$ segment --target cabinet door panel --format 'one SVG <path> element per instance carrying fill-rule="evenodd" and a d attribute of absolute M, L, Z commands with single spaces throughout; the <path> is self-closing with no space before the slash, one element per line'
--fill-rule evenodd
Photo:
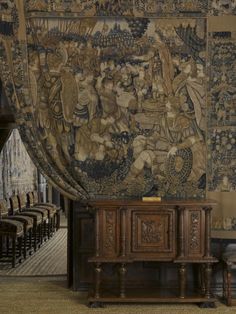
<path fill-rule="evenodd" d="M 174 210 L 134 210 L 131 215 L 132 219 L 132 231 L 131 250 L 131 254 L 139 255 L 138 253 L 147 255 L 152 255 L 157 257 L 162 255 L 166 257 L 174 256 L 175 252 L 175 231 L 174 224 L 175 214 Z"/>

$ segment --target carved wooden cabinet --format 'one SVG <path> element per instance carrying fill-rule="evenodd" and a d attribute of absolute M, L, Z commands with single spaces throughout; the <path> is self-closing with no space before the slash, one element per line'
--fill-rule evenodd
<path fill-rule="evenodd" d="M 193 302 L 209 304 L 215 301 L 210 292 L 211 267 L 217 260 L 211 256 L 210 247 L 210 236 L 211 210 L 215 202 L 206 200 L 198 201 L 172 201 L 158 202 L 124 201 L 98 201 L 88 203 L 95 216 L 95 249 L 94 256 L 89 258 L 89 262 L 94 264 L 94 287 L 89 299 L 91 306 L 98 305 L 102 302 L 164 302 L 168 301 L 177 302 Z M 147 262 L 169 262 L 178 264 L 179 288 L 169 296 L 165 287 L 160 287 L 159 291 L 142 291 L 137 293 L 132 289 L 126 289 L 126 276 L 133 264 L 138 261 Z M 118 289 L 112 293 L 111 288 L 108 292 L 102 282 L 104 266 L 109 263 L 117 266 L 117 273 Z M 190 265 L 198 265 L 199 277 L 198 283 L 193 292 L 189 292 L 187 288 L 188 280 L 188 269 Z"/>

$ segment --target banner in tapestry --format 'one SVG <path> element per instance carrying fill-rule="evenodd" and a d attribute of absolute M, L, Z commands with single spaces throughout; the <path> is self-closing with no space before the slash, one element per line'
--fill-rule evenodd
<path fill-rule="evenodd" d="M 77 198 L 85 197 L 96 198 L 131 198 L 146 195 L 158 195 L 170 198 L 196 198 L 205 196 L 206 170 L 206 147 L 205 142 L 206 120 L 205 88 L 206 38 L 206 20 L 199 18 L 170 18 L 160 19 L 143 17 L 83 18 L 68 18 L 65 12 L 56 17 L 45 16 L 25 17 L 22 2 L 17 1 L 5 10 L 10 17 L 1 38 L 1 54 L 0 66 L 8 96 L 15 109 L 20 131 L 29 152 L 42 172 L 52 179 L 55 185 L 70 197 Z M 67 1 L 58 1 L 58 5 L 64 5 Z M 15 14 L 19 17 L 12 22 Z M 26 1 L 32 5 L 34 1 Z M 49 10 L 44 7 L 41 11 Z"/>

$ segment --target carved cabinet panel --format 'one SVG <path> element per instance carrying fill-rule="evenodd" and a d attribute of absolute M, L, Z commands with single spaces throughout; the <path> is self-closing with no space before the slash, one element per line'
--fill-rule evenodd
<path fill-rule="evenodd" d="M 186 210 L 185 211 L 185 235 L 184 237 L 186 241 L 185 242 L 185 256 L 189 258 L 199 257 L 200 258 L 204 256 L 204 246 L 205 224 L 205 213 L 203 209 L 199 208 L 190 208 Z"/>
<path fill-rule="evenodd" d="M 119 256 L 120 240 L 120 214 L 118 209 L 116 208 L 108 208 L 104 209 L 101 209 L 98 213 L 100 227 L 99 225 L 99 254 L 105 256 L 110 257 L 114 257 Z"/>
<path fill-rule="evenodd" d="M 175 237 L 176 237 L 174 225 L 175 221 L 175 214 L 174 210 L 162 209 L 149 209 L 145 210 L 133 210 L 131 216 L 131 222 L 130 226 L 132 230 L 131 244 L 130 251 L 130 256 L 134 256 L 136 258 L 144 254 L 150 257 L 150 255 L 154 257 L 174 257 L 175 253 Z"/>

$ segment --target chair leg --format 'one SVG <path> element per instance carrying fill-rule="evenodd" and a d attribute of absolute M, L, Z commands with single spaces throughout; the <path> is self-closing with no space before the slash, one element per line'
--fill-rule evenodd
<path fill-rule="evenodd" d="M 6 255 L 8 258 L 9 254 L 9 237 L 7 234 L 6 239 Z"/>
<path fill-rule="evenodd" d="M 32 254 L 32 229 L 30 229 L 29 232 L 29 253 Z"/>
<path fill-rule="evenodd" d="M 39 248 L 42 244 L 43 242 L 43 231 L 42 233 L 43 229 L 42 231 L 43 227 L 41 224 L 39 227 Z"/>
<path fill-rule="evenodd" d="M 37 249 L 37 227 L 35 226 L 33 231 L 34 243 L 34 250 L 36 253 Z"/>
<path fill-rule="evenodd" d="M 59 230 L 60 226 L 60 215 L 59 211 L 56 215 L 57 220 L 56 225 L 56 230 Z"/>
<path fill-rule="evenodd" d="M 28 258 L 27 257 L 27 239 L 28 233 L 25 233 L 24 238 L 24 245 L 23 249 L 24 255 L 24 259 Z"/>
<path fill-rule="evenodd" d="M 43 240 L 46 241 L 47 241 L 47 240 L 48 230 L 47 232 L 48 228 L 48 225 L 46 220 L 44 223 L 44 225 Z"/>
<path fill-rule="evenodd" d="M 50 239 L 51 224 L 51 219 L 49 216 L 47 226 L 47 238 Z"/>
<path fill-rule="evenodd" d="M 14 237 L 12 237 L 12 268 L 15 268 L 16 262 L 16 238 Z"/>
<path fill-rule="evenodd" d="M 52 237 L 54 232 L 54 221 L 55 217 L 54 215 L 51 219 L 51 230 L 50 228 L 51 232 L 50 230 L 51 234 L 50 236 Z"/>
<path fill-rule="evenodd" d="M 18 255 L 19 259 L 19 262 L 21 262 L 22 254 L 22 241 L 23 243 L 22 239 L 23 240 L 21 236 L 18 240 L 18 245 L 19 257 Z"/>
<path fill-rule="evenodd" d="M 0 258 L 2 258 L 3 254 L 3 237 L 1 234 L 0 239 Z"/>

